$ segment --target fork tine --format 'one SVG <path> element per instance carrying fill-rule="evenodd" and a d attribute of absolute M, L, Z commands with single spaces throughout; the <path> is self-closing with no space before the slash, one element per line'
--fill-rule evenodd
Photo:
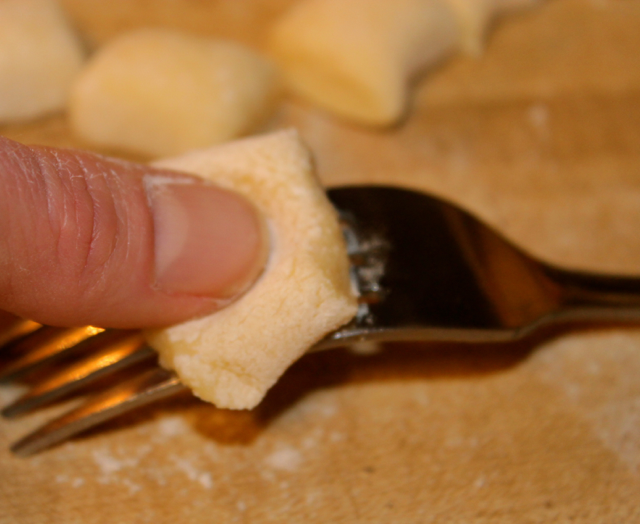
<path fill-rule="evenodd" d="M 140 362 L 154 358 L 156 354 L 152 349 L 146 346 L 142 336 L 138 333 L 127 333 L 121 339 L 110 343 L 100 350 L 74 362 L 34 385 L 28 392 L 13 403 L 2 410 L 2 415 L 9 418 L 20 415 L 62 397 L 87 385 L 93 384 L 103 377 L 134 365 Z"/>
<path fill-rule="evenodd" d="M 85 404 L 54 420 L 17 442 L 10 448 L 17 456 L 27 456 L 54 445 L 97 425 L 127 412 L 155 401 L 175 395 L 188 390 L 172 372 L 157 368 L 133 378 L 88 400 Z"/>
<path fill-rule="evenodd" d="M 17 379 L 43 364 L 65 357 L 68 351 L 75 351 L 80 343 L 103 332 L 104 329 L 91 326 L 87 326 L 72 328 L 61 328 L 44 326 L 40 328 L 16 343 L 13 349 L 20 355 L 0 372 L 0 382 L 6 382 Z"/>
<path fill-rule="evenodd" d="M 2 331 L 0 331 L 0 347 L 4 346 L 32 333 L 42 327 L 42 325 L 33 321 L 19 318 L 18 316 L 7 321 L 3 322 Z"/>

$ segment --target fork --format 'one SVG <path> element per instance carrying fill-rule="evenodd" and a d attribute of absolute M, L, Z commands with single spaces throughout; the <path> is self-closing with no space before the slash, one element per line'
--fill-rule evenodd
<path fill-rule="evenodd" d="M 454 341 L 476 343 L 519 339 L 546 325 L 579 321 L 612 321 L 635 322 L 640 320 L 640 277 L 613 276 L 566 270 L 534 259 L 464 210 L 435 197 L 409 190 L 380 186 L 363 186 L 328 189 L 328 196 L 340 214 L 351 264 L 351 277 L 359 293 L 358 315 L 348 324 L 325 337 L 309 351 L 331 349 L 362 341 Z M 58 328 L 42 326 L 31 321 L 15 319 L 0 334 L 0 339 L 14 358 L 0 372 L 0 383 L 32 378 L 33 388 L 1 412 L 6 417 L 14 417 L 89 387 L 96 388 L 109 374 L 128 369 L 131 377 L 98 394 L 14 444 L 11 450 L 24 457 L 49 447 L 130 410 L 187 390 L 175 374 L 159 367 L 153 350 L 146 346 L 140 332 L 105 330 L 90 326 L 78 328 Z"/>

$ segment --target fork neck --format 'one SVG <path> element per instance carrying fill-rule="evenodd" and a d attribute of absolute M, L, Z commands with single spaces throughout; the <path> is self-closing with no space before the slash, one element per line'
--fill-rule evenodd
<path fill-rule="evenodd" d="M 610 275 L 577 271 L 571 271 L 553 267 L 545 267 L 545 274 L 560 287 L 560 315 L 579 320 L 599 320 L 640 321 L 640 278 L 636 277 Z"/>

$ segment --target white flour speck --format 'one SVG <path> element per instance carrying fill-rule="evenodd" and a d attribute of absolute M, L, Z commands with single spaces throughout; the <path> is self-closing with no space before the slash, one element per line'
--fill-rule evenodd
<path fill-rule="evenodd" d="M 295 471 L 302 461 L 302 457 L 299 451 L 292 447 L 282 447 L 266 457 L 265 462 L 270 466 L 275 469 L 289 471 Z"/>
<path fill-rule="evenodd" d="M 302 447 L 305 449 L 310 449 L 314 448 L 317 444 L 318 443 L 318 439 L 314 436 L 308 436 L 303 439 L 302 443 Z"/>
<path fill-rule="evenodd" d="M 83 485 L 84 485 L 85 482 L 83 478 L 79 477 L 73 480 L 71 484 L 73 486 L 71 487 L 77 488 Z"/>
<path fill-rule="evenodd" d="M 139 467 L 140 459 L 149 452 L 150 447 L 145 446 L 141 446 L 136 455 L 123 458 L 119 458 L 114 456 L 113 452 L 106 448 L 95 449 L 92 453 L 93 459 L 102 474 L 97 477 L 97 481 L 102 484 L 110 484 L 119 481 L 119 474 L 123 469 Z M 122 455 L 126 454 L 126 451 L 120 449 L 119 454 Z"/>
<path fill-rule="evenodd" d="M 171 459 L 180 471 L 181 470 L 190 480 L 198 482 L 203 487 L 210 490 L 213 486 L 213 481 L 210 473 L 201 471 L 197 468 L 188 460 L 184 458 L 176 456 L 172 456 Z"/>
<path fill-rule="evenodd" d="M 273 472 L 272 471 L 264 469 L 260 471 L 260 476 L 264 481 L 268 482 L 272 482 L 275 480 L 275 476 Z"/>
<path fill-rule="evenodd" d="M 185 422 L 181 417 L 174 416 L 164 418 L 159 422 L 158 427 L 160 434 L 164 437 L 168 438 L 178 436 L 184 434 L 188 429 Z"/>
<path fill-rule="evenodd" d="M 213 486 L 213 482 L 211 474 L 207 472 L 203 473 L 201 473 L 198 477 L 198 481 L 203 487 L 207 489 L 211 489 Z"/>
<path fill-rule="evenodd" d="M 332 442 L 339 442 L 344 440 L 344 434 L 334 431 L 329 435 L 329 440 Z"/>
<path fill-rule="evenodd" d="M 549 107 L 545 104 L 539 103 L 531 106 L 528 111 L 528 115 L 529 121 L 534 130 L 542 137 L 547 138 L 550 132 L 549 125 L 550 116 Z"/>
<path fill-rule="evenodd" d="M 109 475 L 117 472 L 121 470 L 124 465 L 124 463 L 111 455 L 107 449 L 103 448 L 103 449 L 94 450 L 92 453 L 94 461 L 100 469 L 103 475 Z"/>
<path fill-rule="evenodd" d="M 129 489 L 129 494 L 134 494 L 139 491 L 141 490 L 141 486 L 135 483 L 128 479 L 123 479 L 122 483 Z"/>

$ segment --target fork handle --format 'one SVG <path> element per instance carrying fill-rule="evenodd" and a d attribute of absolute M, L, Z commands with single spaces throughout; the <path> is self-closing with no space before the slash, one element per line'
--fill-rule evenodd
<path fill-rule="evenodd" d="M 566 270 L 554 267 L 546 267 L 546 274 L 558 285 L 560 292 L 560 307 L 565 314 L 582 318 L 591 317 L 595 319 L 628 320 L 640 320 L 640 277 L 622 276 Z"/>

